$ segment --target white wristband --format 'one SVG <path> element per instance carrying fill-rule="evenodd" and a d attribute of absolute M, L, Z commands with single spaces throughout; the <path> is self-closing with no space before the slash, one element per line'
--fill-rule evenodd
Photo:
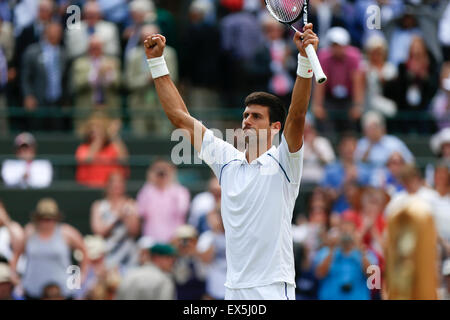
<path fill-rule="evenodd" d="M 147 59 L 147 62 L 150 69 L 151 75 L 152 73 L 152 78 L 155 79 L 169 74 L 169 71 L 166 64 L 165 60 L 163 56 L 155 58 Z"/>
<path fill-rule="evenodd" d="M 303 78 L 312 78 L 313 76 L 313 72 L 312 67 L 310 61 L 307 57 L 301 56 L 299 53 L 298 55 L 298 62 L 297 75 Z"/>

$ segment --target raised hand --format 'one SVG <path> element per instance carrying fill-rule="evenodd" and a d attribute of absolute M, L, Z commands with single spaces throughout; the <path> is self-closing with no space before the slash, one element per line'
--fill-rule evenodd
<path fill-rule="evenodd" d="M 148 59 L 160 57 L 163 55 L 165 46 L 166 46 L 166 38 L 163 36 L 159 34 L 155 34 L 146 38 L 144 42 L 145 52 Z"/>
<path fill-rule="evenodd" d="M 316 51 L 317 51 L 319 40 L 318 36 L 312 31 L 313 27 L 312 23 L 309 23 L 304 26 L 303 31 L 304 32 L 296 32 L 294 36 L 294 41 L 299 51 L 302 56 L 307 57 L 307 55 L 305 51 L 305 48 L 310 44 L 312 44 Z"/>

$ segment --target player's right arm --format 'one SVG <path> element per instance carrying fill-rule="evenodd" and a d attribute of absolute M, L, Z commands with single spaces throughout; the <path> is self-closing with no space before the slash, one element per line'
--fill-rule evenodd
<path fill-rule="evenodd" d="M 158 96 L 165 113 L 173 125 L 177 128 L 184 129 L 189 136 L 192 144 L 196 150 L 200 152 L 204 134 L 206 131 L 206 127 L 199 121 L 190 115 L 186 106 L 175 85 L 168 74 L 154 79 L 154 82 Z M 157 58 L 163 55 L 166 42 L 165 37 L 156 33 L 155 35 L 149 36 L 144 42 L 145 51 L 148 59 Z"/>

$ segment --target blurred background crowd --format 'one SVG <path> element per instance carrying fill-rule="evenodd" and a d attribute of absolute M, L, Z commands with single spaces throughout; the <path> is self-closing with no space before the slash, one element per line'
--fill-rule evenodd
<path fill-rule="evenodd" d="M 244 96 L 254 91 L 268 91 L 282 98 L 288 107 L 296 75 L 297 57 L 292 31 L 269 16 L 262 0 L 0 0 L 0 152 L 1 168 L 0 205 L 0 299 L 223 299 L 226 264 L 224 231 L 220 214 L 220 185 L 204 164 L 173 163 L 173 128 L 161 110 L 148 68 L 142 43 L 149 34 L 162 33 L 168 38 L 165 56 L 171 74 L 191 113 L 213 129 L 240 128 Z M 419 232 L 417 228 L 398 242 L 403 256 L 425 235 L 432 239 L 430 267 L 436 278 L 439 299 L 450 299 L 450 122 L 450 2 L 446 0 L 311 0 L 310 19 L 320 39 L 318 55 L 328 80 L 324 85 L 314 86 L 304 136 L 304 161 L 302 183 L 292 222 L 298 299 L 386 299 L 383 286 L 368 286 L 367 267 L 378 266 L 383 284 L 389 267 L 389 220 L 398 204 L 415 197 L 426 203 L 432 224 Z M 398 271 L 399 279 L 413 279 L 411 265 L 402 272 Z"/>

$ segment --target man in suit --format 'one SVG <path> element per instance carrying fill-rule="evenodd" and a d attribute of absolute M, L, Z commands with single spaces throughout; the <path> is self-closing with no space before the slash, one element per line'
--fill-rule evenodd
<path fill-rule="evenodd" d="M 101 15 L 101 10 L 99 4 L 95 2 L 87 2 L 83 8 L 83 20 L 75 28 L 67 30 L 65 36 L 65 44 L 68 56 L 70 59 L 74 59 L 86 53 L 89 47 L 89 40 L 92 35 L 97 35 L 103 40 L 104 44 L 103 50 L 105 54 L 119 57 L 120 53 L 120 39 L 118 29 L 113 23 L 102 20 Z"/>
<path fill-rule="evenodd" d="M 64 122 L 61 118 L 55 117 L 47 118 L 43 121 L 36 117 L 35 112 L 41 107 L 60 108 L 64 101 L 66 94 L 64 86 L 66 74 L 66 56 L 64 50 L 61 46 L 62 28 L 60 24 L 56 22 L 50 22 L 45 28 L 43 40 L 30 46 L 23 55 L 22 69 L 21 86 L 24 97 L 23 103 L 25 108 L 30 114 L 31 127 L 35 130 L 40 129 L 61 130 L 66 129 Z"/>
<path fill-rule="evenodd" d="M 81 125 L 84 120 L 88 118 L 92 111 L 101 111 L 113 118 L 120 118 L 120 104 L 121 102 L 119 94 L 120 78 L 120 61 L 118 57 L 109 56 L 104 53 L 104 39 L 94 35 L 89 39 L 89 49 L 88 53 L 78 58 L 73 62 L 71 75 L 72 89 L 75 100 L 75 113 L 74 126 L 76 130 L 81 129 Z"/>
<path fill-rule="evenodd" d="M 23 92 L 21 92 L 21 75 L 23 56 L 27 48 L 31 45 L 39 42 L 42 38 L 46 24 L 51 21 L 54 10 L 54 3 L 50 0 L 40 0 L 39 2 L 36 19 L 24 27 L 15 39 L 15 48 L 11 63 L 13 76 L 9 85 L 8 102 L 12 105 L 20 105 L 22 102 L 22 98 Z"/>

